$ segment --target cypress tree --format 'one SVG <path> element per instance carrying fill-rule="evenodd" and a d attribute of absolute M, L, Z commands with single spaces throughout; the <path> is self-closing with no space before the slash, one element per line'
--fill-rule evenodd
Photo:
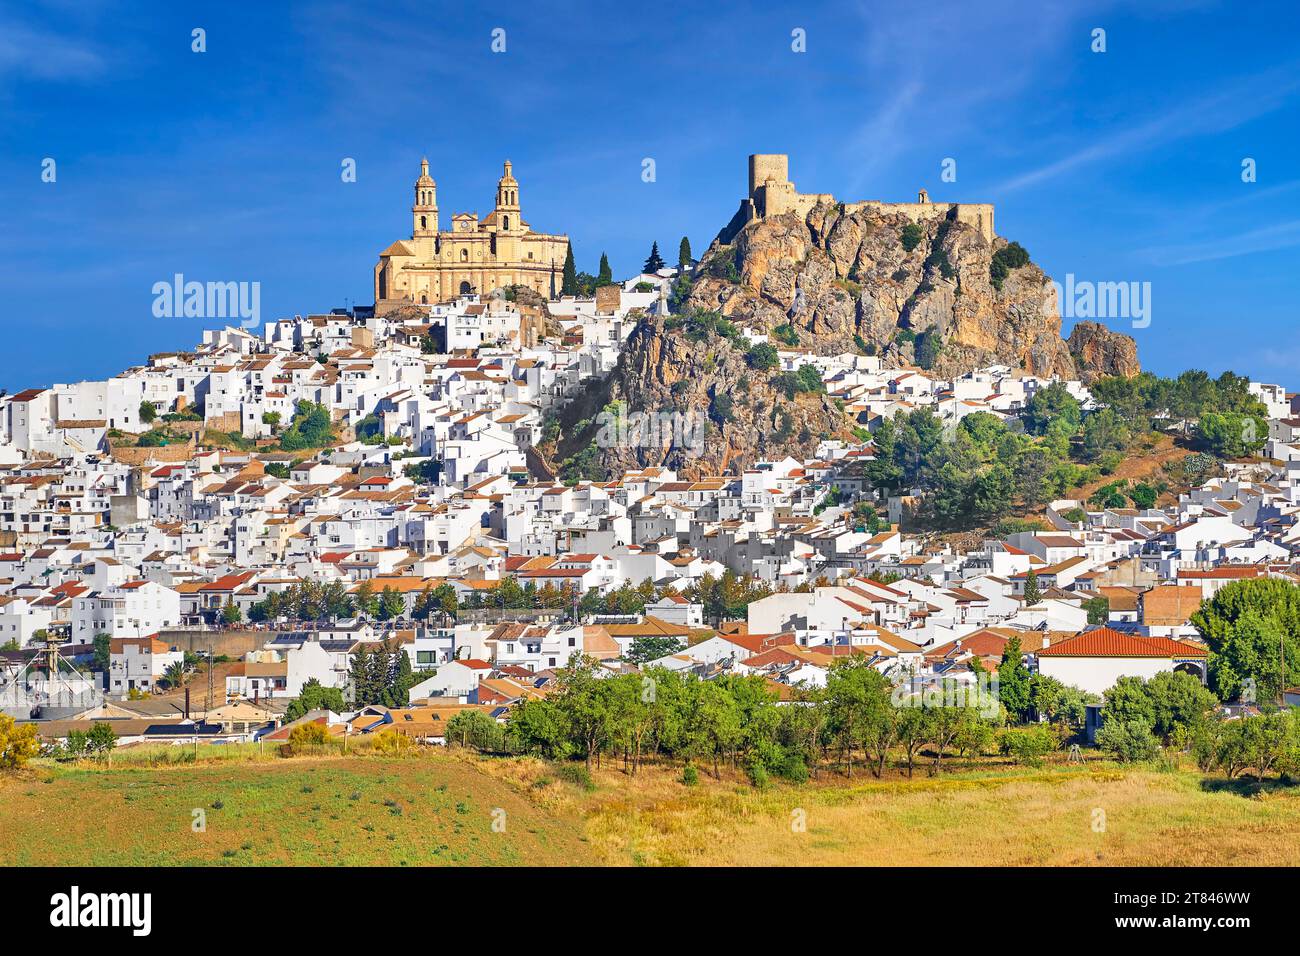
<path fill-rule="evenodd" d="M 359 706 L 371 702 L 372 693 L 370 656 L 364 643 L 352 657 L 349 672 L 349 676 L 353 690 L 353 703 Z"/>
<path fill-rule="evenodd" d="M 692 257 L 690 243 L 688 237 L 683 236 L 680 243 L 679 248 L 678 269 L 685 269 L 689 267 L 692 261 Z"/>
<path fill-rule="evenodd" d="M 1036 573 L 1031 569 L 1026 576 L 1024 592 L 1025 606 L 1033 606 L 1041 601 L 1041 594 Z"/>
<path fill-rule="evenodd" d="M 368 683 L 369 695 L 366 700 L 357 702 L 363 704 L 382 703 L 390 707 L 386 702 L 389 697 L 392 682 L 391 667 L 391 655 L 387 642 L 382 648 L 374 651 L 369 657 L 369 678 Z"/>
<path fill-rule="evenodd" d="M 576 272 L 576 266 L 572 249 L 570 242 L 567 249 L 563 272 L 561 294 L 575 296 L 579 293 L 579 289 Z"/>
<path fill-rule="evenodd" d="M 606 254 L 602 252 L 597 280 L 597 287 L 613 284 L 612 271 Z"/>

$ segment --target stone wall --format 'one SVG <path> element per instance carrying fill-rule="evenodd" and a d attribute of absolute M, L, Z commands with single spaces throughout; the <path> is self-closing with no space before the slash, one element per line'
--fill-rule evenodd
<path fill-rule="evenodd" d="M 159 632 L 158 638 L 170 647 L 176 647 L 183 651 L 195 653 L 211 651 L 214 656 L 225 656 L 233 658 L 241 658 L 249 651 L 258 649 L 276 636 L 276 632 L 267 630 L 234 629 L 230 630 L 184 629 L 164 629 Z"/>
<path fill-rule="evenodd" d="M 773 217 L 792 212 L 803 218 L 819 204 L 833 205 L 837 202 L 832 194 L 799 193 L 788 175 L 788 157 L 782 154 L 756 154 L 749 157 L 749 199 L 752 207 L 744 219 Z M 887 203 L 877 199 L 843 204 L 848 212 L 865 209 L 900 214 L 918 223 L 951 217 L 972 226 L 991 244 L 994 237 L 994 205 L 985 203 L 937 203 L 933 202 Z"/>

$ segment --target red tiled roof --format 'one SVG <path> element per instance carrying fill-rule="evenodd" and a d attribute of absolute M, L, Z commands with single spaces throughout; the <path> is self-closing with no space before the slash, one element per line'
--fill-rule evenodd
<path fill-rule="evenodd" d="M 1147 657 L 1164 658 L 1187 657 L 1208 657 L 1207 651 L 1165 637 L 1141 637 L 1122 633 L 1110 628 L 1103 627 L 1079 635 L 1039 651 L 1038 657 Z"/>

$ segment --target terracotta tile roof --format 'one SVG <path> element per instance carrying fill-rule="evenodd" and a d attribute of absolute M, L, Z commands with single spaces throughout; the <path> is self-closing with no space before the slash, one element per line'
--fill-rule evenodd
<path fill-rule="evenodd" d="M 1208 656 L 1206 651 L 1182 642 L 1162 637 L 1142 637 L 1121 633 L 1105 626 L 1082 634 L 1039 651 L 1038 657 L 1150 657 L 1167 659 L 1189 657 L 1195 658 Z"/>

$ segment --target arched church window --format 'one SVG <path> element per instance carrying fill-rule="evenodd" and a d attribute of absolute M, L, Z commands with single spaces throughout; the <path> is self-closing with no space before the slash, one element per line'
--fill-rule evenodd
<path fill-rule="evenodd" d="M 503 230 L 509 230 L 510 226 L 509 217 L 503 217 Z"/>

